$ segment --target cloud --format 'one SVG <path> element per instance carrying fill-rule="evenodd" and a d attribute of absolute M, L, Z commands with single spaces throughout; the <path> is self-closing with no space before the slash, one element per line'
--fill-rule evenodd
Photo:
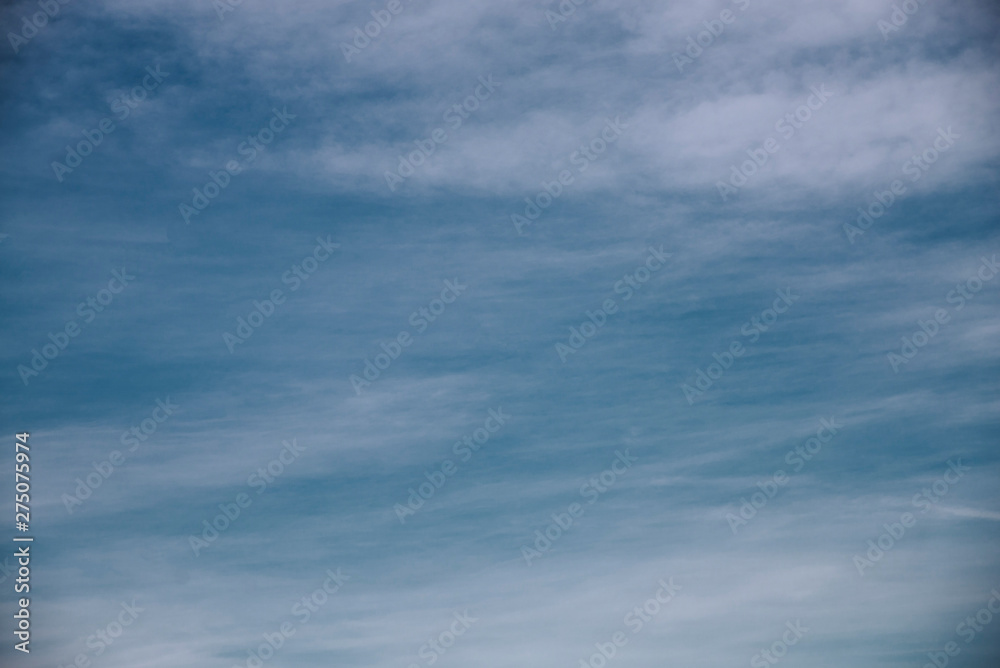
<path fill-rule="evenodd" d="M 31 430 L 41 585 L 34 601 L 42 661 L 66 665 L 132 596 L 147 611 L 98 659 L 104 666 L 241 665 L 337 567 L 352 577 L 266 665 L 427 665 L 419 651 L 464 609 L 480 619 L 440 657 L 440 665 L 580 664 L 671 576 L 683 588 L 613 661 L 644 667 L 672 661 L 713 667 L 747 662 L 798 619 L 811 629 L 786 661 L 874 666 L 913 664 L 950 633 L 996 582 L 995 540 L 976 520 L 997 520 L 995 292 L 991 281 L 897 374 L 886 360 L 997 247 L 995 10 L 987 2 L 948 7 L 926 3 L 886 40 L 876 26 L 893 5 L 867 2 L 587 2 L 553 30 L 545 16 L 557 2 L 408 2 L 348 63 L 343 50 L 385 4 L 243 1 L 220 18 L 211 2 L 72 2 L 18 54 L 3 56 L 12 103 L 3 110 L 2 347 L 8 430 Z M 852 563 L 956 457 L 974 469 L 862 578 Z M 156 63 L 170 76 L 61 183 L 51 170 Z M 138 278 L 26 385 L 19 371 L 123 266 Z M 267 124 L 275 107 L 297 117 L 188 223 L 177 210 Z M 180 407 L 70 515 L 64 501 L 167 396 Z M 459 468 L 404 525 L 392 510 L 448 458 Z M 725 519 L 780 469 L 790 480 L 736 536 Z M 474 457 L 461 462 L 453 447 L 499 405 L 513 417 Z M 608 299 L 619 310 L 564 363 L 554 348 Z M 520 552 L 574 502 L 586 512 L 528 567 Z M 896 178 L 907 190 L 852 243 L 843 229 Z M 799 472 L 785 459 L 831 415 L 846 426 Z M 682 390 L 736 341 L 747 348 L 692 406 Z M 286 298 L 232 353 L 222 339 L 276 290 Z M 393 191 L 384 177 L 440 127 L 448 137 Z M 359 394 L 349 381 L 403 332 L 413 341 Z M 581 491 L 626 448 L 638 461 L 591 505 Z M 197 557 L 189 545 L 241 492 L 253 500 Z M 771 138 L 780 146 L 725 202 L 717 187 Z M 574 178 L 519 235 L 511 220 L 565 171 Z M 293 439 L 306 450 L 259 493 L 248 481 Z M 727 8 L 737 17 L 680 71 L 674 58 Z M 905 166 L 932 146 L 941 128 L 959 135 L 914 181 Z M 777 125 L 821 88 L 832 92 L 789 137 Z M 292 290 L 319 235 L 341 247 Z M 651 245 L 671 259 L 627 292 Z M 445 279 L 469 285 L 466 293 L 429 317 Z M 777 289 L 800 295 L 791 309 L 768 322 Z M 24 1 L 4 10 L 11 31 L 38 3 Z M 995 647 L 984 636 L 968 654 L 987 666 Z M 447 112 L 482 91 L 458 127 Z M 626 126 L 613 143 L 601 134 L 618 117 Z M 485 96 L 481 77 L 499 84 Z"/>

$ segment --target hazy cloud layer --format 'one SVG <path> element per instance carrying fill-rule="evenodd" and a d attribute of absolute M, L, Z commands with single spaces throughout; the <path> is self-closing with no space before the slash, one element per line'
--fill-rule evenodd
<path fill-rule="evenodd" d="M 389 3 L 107 1 L 65 4 L 33 37 L 3 44 L 2 173 L 3 378 L 6 433 L 31 431 L 36 541 L 33 653 L 28 663 L 5 642 L 0 655 L 13 664 L 68 666 L 82 653 L 97 667 L 238 666 L 285 622 L 295 629 L 265 666 L 465 666 L 579 666 L 621 631 L 629 640 L 606 665 L 773 666 L 760 656 L 798 621 L 807 629 L 782 666 L 922 666 L 951 639 L 961 645 L 955 666 L 993 667 L 1000 652 L 996 620 L 967 643 L 956 628 L 998 589 L 998 278 L 985 278 L 998 257 L 998 10 L 991 2 L 923 3 L 894 31 L 892 1 L 584 2 L 560 22 L 558 2 L 403 1 L 375 38 L 353 40 Z M 133 601 L 144 611 L 99 657 L 92 637 Z M 881 536 L 908 511 L 916 519 L 880 558 L 858 568 Z M 637 632 L 630 612 L 655 598 L 663 579 L 680 587 Z M 21 1 L 0 14 L 4 34 L 19 34 L 40 5 Z M 253 501 L 210 543 L 202 531 L 242 493 Z M 412 515 L 398 512 L 422 484 L 434 484 L 447 459 L 457 468 Z M 300 604 L 339 570 L 349 578 L 314 611 Z M 476 620 L 441 654 L 429 646 L 465 612 Z M 510 416 L 476 452 L 468 444 L 493 410 Z M 543 533 L 576 502 L 583 512 L 544 549 Z M 93 490 L 87 480 L 116 449 L 127 459 Z M 81 330 L 50 360 L 40 354 L 71 321 Z M 67 159 L 107 119 L 114 124 L 89 155 Z M 100 302 L 114 271 L 135 275 L 108 304 Z M 768 498 L 752 517 L 733 523 L 757 492 Z M 625 452 L 636 459 L 625 471 L 599 478 Z M 293 440 L 300 453 L 263 475 Z M 149 423 L 160 400 L 178 408 Z M 650 247 L 670 256 L 653 270 Z M 816 442 L 821 419 L 838 425 Z M 859 207 L 876 215 L 858 227 Z"/>

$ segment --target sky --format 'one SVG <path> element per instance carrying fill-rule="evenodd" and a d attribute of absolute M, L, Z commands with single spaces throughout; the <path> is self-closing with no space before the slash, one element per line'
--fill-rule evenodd
<path fill-rule="evenodd" d="M 0 202 L 0 382 L 11 469 L 15 433 L 31 433 L 31 654 L 14 650 L 14 542 L 0 556 L 3 666 L 105 668 L 522 667 L 784 666 L 790 668 L 995 667 L 1000 656 L 1000 533 L 998 353 L 1000 102 L 1000 7 L 986 0 L 951 3 L 875 0 L 694 0 L 684 3 L 608 0 L 376 0 L 372 3 L 244 0 L 30 0 L 0 10 Z M 4 472 L 0 505 L 14 537 L 13 476 Z"/>

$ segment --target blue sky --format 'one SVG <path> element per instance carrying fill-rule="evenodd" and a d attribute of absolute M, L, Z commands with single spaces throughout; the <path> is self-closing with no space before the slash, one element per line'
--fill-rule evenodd
<path fill-rule="evenodd" d="M 181 2 L 104 0 L 51 5 L 40 29 L 24 28 L 41 5 L 19 1 L 3 9 L 0 249 L 5 434 L 32 433 L 33 653 L 0 647 L 4 665 L 133 667 L 214 667 L 263 666 L 663 666 L 922 667 L 954 641 L 950 666 L 996 666 L 1000 621 L 974 622 L 977 611 L 1000 604 L 997 374 L 999 94 L 997 8 L 989 2 L 907 4 L 908 14 L 888 0 L 633 2 L 545 2 Z M 100 639 L 125 606 L 142 610 L 112 643 Z M 4 610 L 13 608 L 12 580 L 0 561 Z"/>

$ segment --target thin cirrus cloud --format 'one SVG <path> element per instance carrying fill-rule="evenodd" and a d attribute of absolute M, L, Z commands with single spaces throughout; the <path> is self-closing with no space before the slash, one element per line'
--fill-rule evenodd
<path fill-rule="evenodd" d="M 809 630 L 781 662 L 793 665 L 919 666 L 998 585 L 996 546 L 996 288 L 989 280 L 897 374 L 887 361 L 956 288 L 996 253 L 996 9 L 984 2 L 951 7 L 926 3 L 886 40 L 878 28 L 891 2 L 696 2 L 670 7 L 648 2 L 587 2 L 553 30 L 545 16 L 556 2 L 411 2 L 348 63 L 342 48 L 383 4 L 243 1 L 220 19 L 212 3 L 108 2 L 63 6 L 62 14 L 2 65 L 13 100 L 4 110 L 3 333 L 7 430 L 30 424 L 37 451 L 38 573 L 39 661 L 66 666 L 80 653 L 105 666 L 238 666 L 337 567 L 351 577 L 264 665 L 429 665 L 420 650 L 466 609 L 479 620 L 439 658 L 439 665 L 581 665 L 619 630 L 630 640 L 608 664 L 744 665 L 799 619 Z M 60 184 L 51 168 L 155 62 L 170 76 Z M 137 279 L 27 386 L 17 372 L 121 266 Z M 278 108 L 297 117 L 187 225 L 178 211 Z M 181 407 L 71 514 L 64 498 L 167 396 Z M 716 186 L 772 136 L 781 146 L 735 196 L 723 201 Z M 123 636 L 96 658 L 86 640 L 134 598 L 145 611 Z M 450 135 L 395 192 L 384 176 L 439 126 Z M 908 190 L 852 244 L 844 229 L 895 178 Z M 222 338 L 277 288 L 288 298 L 231 354 Z M 918 522 L 861 576 L 853 560 L 906 511 Z M 568 168 L 575 180 L 519 235 L 510 218 Z M 801 471 L 793 472 L 785 456 L 832 416 L 844 427 Z M 241 492 L 254 502 L 195 557 L 189 540 Z M 393 510 L 449 458 L 459 469 L 403 524 Z M 414 341 L 358 395 L 349 380 L 404 330 Z M 734 535 L 727 518 L 780 469 L 790 480 Z M 680 593 L 634 635 L 623 619 L 672 576 Z M 453 448 L 499 406 L 511 420 L 466 462 Z M 293 438 L 306 449 L 260 495 L 247 481 Z M 970 469 L 927 514 L 911 502 L 959 457 Z M 521 551 L 575 502 L 586 511 L 528 566 Z M 726 8 L 737 18 L 681 71 L 673 57 Z M 626 448 L 637 462 L 591 505 L 580 490 Z M 629 127 L 582 173 L 571 157 L 617 116 Z M 563 363 L 555 349 L 610 298 L 620 307 Z M 295 290 L 282 278 L 328 235 L 341 247 Z M 960 136 L 916 182 L 902 168 L 949 126 Z M 443 114 L 491 74 L 500 86 L 455 130 Z M 748 350 L 690 404 L 683 392 L 736 341 Z M 833 95 L 788 139 L 774 127 L 821 85 Z M 445 279 L 469 288 L 420 333 L 410 317 L 440 294 Z M 754 340 L 742 329 L 790 288 L 799 298 Z M 622 283 L 661 244 L 671 259 L 625 299 Z M 967 666 L 991 665 L 998 647 L 989 630 L 962 650 Z M 5 34 L 37 5 L 21 2 L 4 11 Z"/>

